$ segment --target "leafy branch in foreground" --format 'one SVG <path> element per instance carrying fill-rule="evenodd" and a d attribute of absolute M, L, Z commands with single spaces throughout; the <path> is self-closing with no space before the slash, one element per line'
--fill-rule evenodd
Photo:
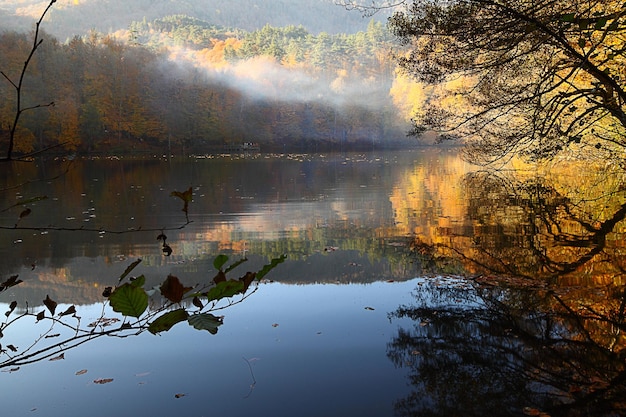
<path fill-rule="evenodd" d="M 0 368 L 10 368 L 9 371 L 17 371 L 20 366 L 45 360 L 62 359 L 66 352 L 87 342 L 105 336 L 124 338 L 147 332 L 158 334 L 169 330 L 175 325 L 185 321 L 193 328 L 215 334 L 223 323 L 223 317 L 212 313 L 242 302 L 258 290 L 258 284 L 269 272 L 286 259 L 284 255 L 273 259 L 256 272 L 247 272 L 239 278 L 227 278 L 226 274 L 247 260 L 243 258 L 224 269 L 229 257 L 220 254 L 214 261 L 214 266 L 218 271 L 211 283 L 187 287 L 175 275 L 170 275 L 157 287 L 145 288 L 146 276 L 131 277 L 130 273 L 141 263 L 139 259 L 130 264 L 120 276 L 115 287 L 106 287 L 102 295 L 107 299 L 103 303 L 100 317 L 84 326 L 75 305 L 71 305 L 58 314 L 56 310 L 59 304 L 48 296 L 43 301 L 44 308 L 37 312 L 26 304 L 24 312 L 16 314 L 18 303 L 13 300 L 5 313 L 6 319 L 0 326 L 0 339 L 4 338 L 7 331 L 19 325 L 31 325 L 37 336 L 25 348 L 12 344 L 0 345 Z M 20 284 L 21 280 L 15 274 L 0 284 L 0 292 Z M 45 323 L 49 325 L 42 333 L 41 326 Z M 30 318 L 35 323 L 24 323 Z M 117 317 L 111 313 L 120 313 Z"/>

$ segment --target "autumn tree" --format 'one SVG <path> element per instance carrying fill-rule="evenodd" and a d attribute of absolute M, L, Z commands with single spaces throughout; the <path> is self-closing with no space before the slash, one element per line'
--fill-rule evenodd
<path fill-rule="evenodd" d="M 402 0 L 403 7 L 390 18 L 390 29 L 407 47 L 407 52 L 399 55 L 398 62 L 403 70 L 417 79 L 432 86 L 433 90 L 422 109 L 415 114 L 415 133 L 430 129 L 440 132 L 443 138 L 460 138 L 467 143 L 469 154 L 476 160 L 489 163 L 515 154 L 530 159 L 552 158 L 566 149 L 602 157 L 620 155 L 626 146 L 626 94 L 625 53 L 626 9 L 621 1 L 605 0 Z"/>

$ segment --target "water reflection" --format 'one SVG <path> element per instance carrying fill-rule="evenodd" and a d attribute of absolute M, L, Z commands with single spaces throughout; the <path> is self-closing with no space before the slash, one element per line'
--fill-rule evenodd
<path fill-rule="evenodd" d="M 19 193 L 4 196 L 0 240 L 3 275 L 16 274 L 25 282 L 3 293 L 3 301 L 16 300 L 36 305 L 47 296 L 78 305 L 101 300 L 102 288 L 112 285 L 133 259 L 144 259 L 137 272 L 146 276 L 146 288 L 160 283 L 171 272 L 186 285 L 204 284 L 213 277 L 212 261 L 219 253 L 247 257 L 251 270 L 284 253 L 287 261 L 272 272 L 270 290 L 289 292 L 289 298 L 267 293 L 255 304 L 240 308 L 243 319 L 227 331 L 237 333 L 237 343 L 226 337 L 225 357 L 242 346 L 273 358 L 270 370 L 303 388 L 318 393 L 305 399 L 311 404 L 332 395 L 339 409 L 367 411 L 377 397 L 363 386 L 366 375 L 374 388 L 377 380 L 386 381 L 385 401 L 394 398 L 398 415 L 457 415 L 547 413 L 551 415 L 624 414 L 624 330 L 625 302 L 623 292 L 626 201 L 623 172 L 607 163 L 537 167 L 515 166 L 512 170 L 495 172 L 475 171 L 452 151 L 432 150 L 374 155 L 260 156 L 250 159 L 229 158 L 135 161 L 77 161 L 61 181 L 25 184 Z M 186 219 L 171 191 L 191 188 L 190 225 L 167 233 L 173 254 L 164 257 L 156 233 L 139 230 L 175 227 Z M 387 343 L 387 357 L 403 371 L 408 371 L 413 394 L 397 388 L 401 374 L 391 372 L 384 350 L 377 343 Z M 305 366 L 336 389 L 331 394 L 294 372 Z M 32 228 L 12 230 L 24 200 L 43 195 L 49 197 L 26 204 L 33 212 L 19 223 Z M 381 324 L 373 333 L 367 314 L 382 316 L 392 310 L 393 331 Z M 397 307 L 404 294 L 397 287 L 419 281 L 412 305 Z M 45 164 L 25 167 L 20 177 L 56 171 Z M 58 232 L 55 228 L 82 226 L 107 232 Z M 469 276 L 468 280 L 416 278 L 428 276 Z M 278 377 L 264 380 L 268 386 L 287 388 Z M 283 338 L 291 343 L 277 354 L 272 350 Z M 266 411 L 273 411 L 269 400 L 281 401 L 266 390 Z M 308 366 L 300 351 L 315 359 L 317 366 Z M 361 389 L 354 393 L 343 386 L 358 382 Z M 327 403 L 310 410 L 332 413 Z M 264 311 L 266 321 L 258 324 L 258 311 Z M 194 370 L 193 359 L 179 360 Z M 337 383 L 339 368 L 347 384 Z M 303 411 L 293 402 L 290 414 Z M 185 340 L 205 342 L 185 333 Z M 226 394 L 228 385 L 214 390 Z M 254 411 L 254 407 L 241 406 L 244 412 Z M 262 347 L 255 336 L 263 333 Z M 281 339 L 270 332 L 280 329 Z M 133 229 L 132 233 L 111 233 Z"/>
<path fill-rule="evenodd" d="M 395 406 L 397 415 L 409 416 L 488 415 L 615 416 L 626 413 L 626 365 L 624 358 L 626 343 L 623 336 L 625 293 L 605 289 L 592 292 L 556 291 L 539 284 L 520 288 L 504 288 L 487 281 L 470 283 L 466 280 L 438 279 L 422 282 L 414 292 L 415 304 L 402 306 L 389 315 L 394 319 L 409 318 L 415 322 L 414 326 L 401 328 L 388 345 L 388 356 L 396 366 L 410 369 L 409 380 L 413 387 L 413 393 L 397 402 Z"/>
<path fill-rule="evenodd" d="M 220 253 L 249 257 L 252 262 L 262 263 L 283 253 L 289 257 L 284 267 L 276 271 L 275 280 L 300 283 L 323 282 L 370 282 L 375 280 L 408 279 L 421 273 L 421 265 L 409 262 L 406 246 L 411 234 L 398 216 L 399 210 L 394 195 L 416 185 L 407 181 L 406 170 L 424 169 L 443 183 L 456 183 L 441 167 L 458 160 L 454 153 L 435 150 L 373 155 L 297 155 L 263 156 L 247 159 L 225 157 L 176 160 L 112 160 L 74 161 L 68 173 L 57 180 L 28 183 L 15 195 L 5 193 L 2 207 L 8 207 L 38 195 L 48 198 L 23 205 L 33 210 L 16 231 L 12 228 L 21 206 L 3 212 L 4 227 L 0 236 L 1 267 L 4 275 L 17 274 L 25 281 L 23 298 L 39 300 L 49 292 L 62 299 L 77 303 L 95 303 L 100 287 L 111 285 L 111 278 L 123 271 L 126 262 L 142 258 L 142 272 L 149 280 L 161 280 L 169 273 L 184 275 L 190 283 L 200 282 L 211 269 L 212 259 Z M 193 196 L 189 209 L 191 223 L 180 230 L 167 231 L 168 243 L 174 251 L 170 257 L 163 256 L 156 238 L 160 228 L 174 228 L 186 222 L 180 202 L 170 196 L 172 190 L 183 191 L 192 186 Z M 18 176 L 36 175 L 28 165 Z M 41 171 L 55 171 L 48 163 L 41 162 Z M 79 229 L 71 232 L 57 231 L 68 226 Z M 434 195 L 432 202 L 440 206 L 440 195 Z M 296 272 L 305 267 L 310 273 Z"/>
<path fill-rule="evenodd" d="M 531 171 L 519 170 L 500 172 L 476 172 L 466 175 L 461 182 L 466 198 L 465 216 L 450 217 L 448 224 L 437 227 L 434 233 L 416 233 L 417 240 L 439 248 L 439 254 L 453 258 L 467 271 L 477 273 L 494 273 L 521 276 L 531 279 L 549 279 L 562 284 L 622 284 L 624 257 L 621 249 L 625 243 L 626 192 L 623 187 L 624 175 L 623 170 L 600 166 L 586 166 L 584 174 L 570 175 L 583 167 L 578 164 L 564 167 Z"/>

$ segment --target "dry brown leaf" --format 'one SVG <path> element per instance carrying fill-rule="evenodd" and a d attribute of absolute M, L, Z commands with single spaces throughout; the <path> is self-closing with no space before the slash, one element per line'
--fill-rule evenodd
<path fill-rule="evenodd" d="M 87 369 L 83 369 L 78 371 L 74 374 L 77 375 L 82 375 L 88 372 Z"/>
<path fill-rule="evenodd" d="M 115 379 L 111 378 L 98 378 L 100 379 L 95 379 L 93 382 L 96 384 L 104 384 L 112 382 Z"/>

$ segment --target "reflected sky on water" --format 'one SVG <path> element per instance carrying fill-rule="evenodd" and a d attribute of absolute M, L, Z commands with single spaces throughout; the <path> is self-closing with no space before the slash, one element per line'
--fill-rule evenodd
<path fill-rule="evenodd" d="M 379 416 L 392 414 L 394 401 L 408 392 L 403 369 L 396 368 L 386 357 L 386 345 L 397 329 L 398 323 L 391 323 L 386 315 L 400 303 L 409 302 L 415 282 L 379 283 L 363 285 L 324 285 L 292 286 L 277 283 L 262 285 L 258 292 L 244 302 L 225 311 L 225 322 L 216 335 L 198 331 L 182 323 L 160 337 L 147 333 L 128 339 L 106 338 L 97 340 L 65 353 L 65 360 L 40 362 L 11 373 L 0 373 L 3 397 L 17 399 L 5 402 L 3 409 L 8 415 L 82 415 L 99 416 L 122 415 L 147 415 L 164 416 L 184 413 L 190 415 L 249 415 L 253 413 L 278 416 L 359 415 Z M 100 313 L 100 306 L 84 306 L 79 310 L 84 317 L 97 318 Z M 93 380 L 113 377 L 112 383 L 100 385 Z M 81 376 L 74 373 L 83 369 L 89 371 Z M 186 394 L 179 399 L 175 394 Z"/>
<path fill-rule="evenodd" d="M 143 259 L 133 274 L 146 276 L 146 289 L 159 284 L 171 273 L 189 286 L 211 283 L 216 271 L 212 262 L 218 254 L 227 254 L 231 262 L 248 257 L 234 274 L 257 270 L 270 259 L 285 254 L 286 258 L 247 300 L 218 312 L 225 318 L 216 335 L 193 329 L 184 321 L 158 337 L 146 332 L 127 338 L 103 337 L 65 352 L 65 359 L 3 368 L 0 379 L 11 415 L 157 415 L 273 415 L 277 416 L 494 415 L 528 415 L 541 411 L 551 415 L 620 415 L 623 411 L 624 365 L 623 262 L 625 199 L 620 175 L 604 166 L 586 166 L 586 176 L 567 176 L 578 168 L 476 173 L 451 150 L 428 149 L 364 155 L 298 155 L 136 160 L 75 160 L 69 167 L 49 162 L 15 166 L 3 184 L 0 243 L 2 277 L 17 274 L 24 282 L 1 293 L 2 310 L 14 299 L 18 303 L 10 318 L 30 308 L 40 309 L 46 295 L 62 304 L 57 311 L 75 304 L 83 325 L 101 316 L 104 287 L 115 285 L 127 266 L 137 259 Z M 0 342 L 7 353 L 9 343 L 21 350 L 47 331 L 34 323 L 7 328 Z M 169 194 L 191 188 L 193 197 L 186 217 L 181 200 Z M 165 233 L 173 253 L 165 257 L 158 234 Z M 462 273 L 469 275 L 469 281 L 450 278 Z M 508 290 L 494 277 L 507 277 Z"/>

